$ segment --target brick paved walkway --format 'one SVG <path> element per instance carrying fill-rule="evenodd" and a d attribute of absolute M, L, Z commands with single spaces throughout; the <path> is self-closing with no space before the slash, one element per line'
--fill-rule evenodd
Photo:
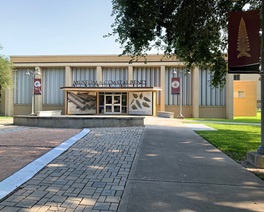
<path fill-rule="evenodd" d="M 11 195 L 0 203 L 0 211 L 11 211 L 13 212 L 20 211 L 85 211 L 90 212 L 117 211 L 119 204 L 137 149 L 144 127 L 127 127 L 125 128 L 98 128 L 92 129 L 88 135 L 81 139 L 66 152 L 56 159 Z"/>
<path fill-rule="evenodd" d="M 1 125 L 0 123 L 0 134 L 8 133 L 11 132 L 15 132 L 27 129 L 30 129 L 31 127 L 18 126 L 10 125 Z"/>

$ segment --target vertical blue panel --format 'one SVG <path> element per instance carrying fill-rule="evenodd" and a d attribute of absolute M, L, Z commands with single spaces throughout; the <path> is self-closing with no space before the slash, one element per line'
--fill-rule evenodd
<path fill-rule="evenodd" d="M 102 69 L 103 81 L 104 81 L 108 80 L 106 81 L 113 80 L 111 81 L 124 80 L 128 80 L 128 69 L 125 67 L 105 67 Z M 119 87 L 119 85 L 112 85 L 112 87 Z"/>
<path fill-rule="evenodd" d="M 32 75 L 26 75 L 27 69 L 28 68 L 25 68 L 16 70 L 14 76 L 14 104 L 31 104 L 32 102 L 32 96 L 33 82 Z M 29 69 L 31 69 L 30 67 Z"/>
<path fill-rule="evenodd" d="M 84 67 L 82 68 L 73 68 L 72 71 L 72 77 L 73 81 L 80 81 L 85 80 L 92 81 L 96 79 L 95 76 L 96 78 L 96 68 L 94 67 Z"/>
<path fill-rule="evenodd" d="M 199 78 L 200 82 L 199 84 L 200 88 L 199 90 L 200 92 L 200 105 L 205 106 L 225 106 L 226 102 L 225 99 L 226 95 L 225 97 L 226 88 L 224 87 L 223 89 L 219 88 L 215 88 L 210 85 L 210 81 L 212 76 L 212 72 L 211 74 L 210 70 L 202 70 L 201 69 Z"/>
<path fill-rule="evenodd" d="M 65 84 L 65 69 L 63 68 L 44 68 L 42 74 L 43 72 L 43 83 L 42 81 L 43 87 L 43 104 L 58 105 L 63 105 L 64 103 L 64 93 L 61 89 L 60 91 L 60 87 L 63 87 Z"/>

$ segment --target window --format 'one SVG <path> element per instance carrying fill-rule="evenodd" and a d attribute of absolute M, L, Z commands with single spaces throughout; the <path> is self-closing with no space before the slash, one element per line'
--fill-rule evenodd
<path fill-rule="evenodd" d="M 245 98 L 246 96 L 245 91 L 238 91 L 238 98 Z"/>
<path fill-rule="evenodd" d="M 235 74 L 234 76 L 234 80 L 240 80 L 240 75 L 239 74 Z"/>

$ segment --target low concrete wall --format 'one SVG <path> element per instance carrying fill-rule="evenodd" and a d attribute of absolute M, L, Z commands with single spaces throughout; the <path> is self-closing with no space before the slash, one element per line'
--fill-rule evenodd
<path fill-rule="evenodd" d="M 52 128 L 75 128 L 79 129 L 84 128 L 107 127 L 119 127 L 140 126 L 144 126 L 144 118 L 146 117 L 140 116 L 63 116 L 65 115 L 59 116 L 42 117 L 38 116 L 28 116 L 18 115 L 14 117 L 14 125 L 25 126 L 43 127 Z"/>
<path fill-rule="evenodd" d="M 158 117 L 170 118 L 174 118 L 174 112 L 160 111 L 156 112 L 158 113 Z"/>
<path fill-rule="evenodd" d="M 65 110 L 64 106 L 58 105 L 47 105 L 43 104 L 43 106 L 41 110 L 43 111 L 56 110 L 60 110 L 63 112 L 61 114 L 65 115 Z"/>
<path fill-rule="evenodd" d="M 39 111 L 37 112 L 37 116 L 60 116 L 62 112 L 61 110 L 53 110 L 51 111 Z"/>

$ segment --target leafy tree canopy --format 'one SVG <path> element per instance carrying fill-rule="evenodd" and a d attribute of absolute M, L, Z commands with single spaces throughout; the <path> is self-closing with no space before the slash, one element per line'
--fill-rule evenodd
<path fill-rule="evenodd" d="M 145 57 L 153 47 L 163 52 L 165 56 L 180 59 L 186 63 L 188 70 L 193 65 L 203 68 L 210 68 L 213 74 L 211 84 L 216 87 L 225 85 L 226 62 L 222 55 L 226 51 L 227 45 L 227 24 L 228 12 L 233 11 L 241 11 L 247 3 L 250 9 L 260 8 L 261 0 L 238 0 L 235 2 L 231 0 L 201 0 L 197 1 L 193 0 L 112 0 L 113 10 L 112 15 L 116 17 L 112 27 L 112 33 L 108 35 L 118 35 L 117 43 L 118 41 L 124 49 L 122 55 L 131 55 L 132 61 L 140 57 Z"/>
<path fill-rule="evenodd" d="M 13 71 L 12 70 L 12 65 L 8 58 L 9 57 L 3 56 L 5 55 L 0 54 L 0 91 L 8 87 L 12 82 Z M 0 47 L 0 51 L 2 49 L 1 45 Z"/>

